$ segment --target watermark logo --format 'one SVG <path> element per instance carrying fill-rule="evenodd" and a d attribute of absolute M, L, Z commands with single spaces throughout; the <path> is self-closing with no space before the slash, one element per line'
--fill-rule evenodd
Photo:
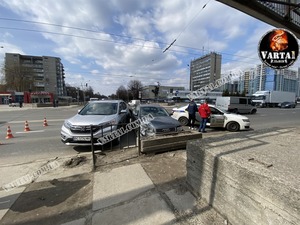
<path fill-rule="evenodd" d="M 148 123 L 155 118 L 150 114 L 149 114 L 132 122 L 128 124 L 127 124 L 125 128 L 123 127 L 112 132 L 111 133 L 97 139 L 97 142 L 102 145 L 103 145 L 113 140 L 122 136 L 127 133 L 128 133 L 133 130 L 138 128 L 138 127 Z"/>
<path fill-rule="evenodd" d="M 208 92 L 211 92 L 216 89 L 221 87 L 227 83 L 229 83 L 235 80 L 240 79 L 243 77 L 243 74 L 241 70 L 236 70 L 238 71 L 233 71 L 227 75 L 224 76 L 218 79 L 213 83 L 211 83 L 195 91 L 192 91 L 186 96 L 190 99 L 195 99 L 203 97 L 205 97 Z"/>
<path fill-rule="evenodd" d="M 40 176 L 46 173 L 59 167 L 60 165 L 57 161 L 53 161 L 53 162 L 48 163 L 44 166 L 43 166 L 36 171 L 31 174 L 28 174 L 17 179 L 13 181 L 12 182 L 2 186 L 2 187 L 5 191 L 9 191 L 20 186 L 31 183 L 32 181 L 36 179 Z"/>
<path fill-rule="evenodd" d="M 262 37 L 258 46 L 258 53 L 261 60 L 264 64 L 272 68 L 277 69 L 283 69 L 293 65 L 297 59 L 299 52 L 299 47 L 297 39 L 294 34 L 285 29 L 279 28 L 281 29 L 276 29 L 269 31 Z"/>

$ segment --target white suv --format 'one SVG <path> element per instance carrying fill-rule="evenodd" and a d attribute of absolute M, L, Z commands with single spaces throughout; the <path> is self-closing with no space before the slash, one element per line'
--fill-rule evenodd
<path fill-rule="evenodd" d="M 213 128 L 225 128 L 230 131 L 249 130 L 250 128 L 250 121 L 248 117 L 241 115 L 227 112 L 220 109 L 212 105 L 209 105 L 211 111 L 211 115 L 208 121 L 207 126 Z M 178 108 L 173 108 L 172 113 L 172 117 L 176 119 L 184 126 L 188 125 L 188 112 L 184 110 L 186 109 L 188 105 Z M 196 112 L 196 119 L 199 123 L 201 120 L 200 116 L 198 112 Z M 200 104 L 197 104 L 197 105 L 199 109 Z"/>
<path fill-rule="evenodd" d="M 74 116 L 66 120 L 62 126 L 61 131 L 61 141 L 67 145 L 72 145 L 76 146 L 83 145 L 91 145 L 91 125 L 94 125 L 93 130 L 93 134 L 94 140 L 95 145 L 99 145 L 98 139 L 112 132 L 125 125 L 129 122 L 130 116 L 129 110 L 127 105 L 124 101 L 120 100 L 105 100 L 101 101 L 91 101 L 86 105 Z M 116 138 L 115 141 L 119 141 Z"/>

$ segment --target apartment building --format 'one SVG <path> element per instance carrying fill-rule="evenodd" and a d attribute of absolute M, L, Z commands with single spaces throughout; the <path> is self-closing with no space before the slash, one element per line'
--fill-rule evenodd
<path fill-rule="evenodd" d="M 43 93 L 49 93 L 53 94 L 54 98 L 66 95 L 66 90 L 64 78 L 64 68 L 60 58 L 56 57 L 46 56 L 40 56 L 22 55 L 14 53 L 5 53 L 5 76 L 8 81 L 13 77 L 18 80 L 18 84 L 9 83 L 10 87 L 10 91 L 26 92 Z"/>
<path fill-rule="evenodd" d="M 194 60 L 190 62 L 190 90 L 192 91 L 196 91 L 204 87 L 209 84 L 214 82 L 221 77 L 221 64 L 222 56 L 219 54 L 213 52 L 209 54 Z"/>

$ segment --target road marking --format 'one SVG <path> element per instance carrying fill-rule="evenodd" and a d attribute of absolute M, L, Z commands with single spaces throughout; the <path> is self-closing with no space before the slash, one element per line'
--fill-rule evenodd
<path fill-rule="evenodd" d="M 49 120 L 47 119 L 48 122 L 58 122 L 65 121 L 65 119 L 55 119 Z M 26 120 L 31 123 L 39 122 L 43 122 L 45 120 L 43 119 L 39 120 Z M 7 123 L 9 123 L 13 124 L 18 123 L 24 123 L 25 119 L 24 121 L 12 121 Z"/>
<path fill-rule="evenodd" d="M 20 132 L 16 132 L 17 134 L 24 133 L 32 133 L 43 132 L 46 130 L 38 130 L 36 131 L 28 131 Z"/>

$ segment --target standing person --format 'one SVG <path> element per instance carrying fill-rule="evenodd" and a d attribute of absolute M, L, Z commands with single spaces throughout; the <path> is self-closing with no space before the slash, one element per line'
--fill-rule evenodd
<path fill-rule="evenodd" d="M 192 98 L 188 106 L 185 110 L 188 111 L 188 119 L 189 129 L 194 129 L 194 126 L 196 118 L 196 113 L 198 110 L 197 106 L 193 99 Z"/>
<path fill-rule="evenodd" d="M 211 113 L 211 111 L 208 105 L 206 100 L 204 100 L 201 104 L 198 110 L 199 113 L 201 118 L 201 124 L 200 122 L 199 132 L 205 133 L 206 124 Z"/>

